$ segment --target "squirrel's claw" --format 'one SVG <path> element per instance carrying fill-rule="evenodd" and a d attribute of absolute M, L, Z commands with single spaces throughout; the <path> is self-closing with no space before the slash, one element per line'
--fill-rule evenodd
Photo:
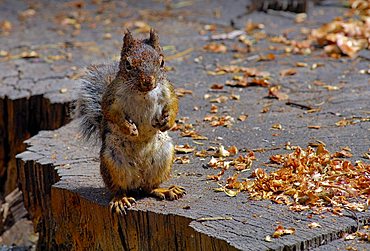
<path fill-rule="evenodd" d="M 130 136 L 138 136 L 138 130 L 136 124 L 130 120 L 128 120 L 128 132 Z"/>
<path fill-rule="evenodd" d="M 117 214 L 122 215 L 126 214 L 126 209 L 132 206 L 136 201 L 133 197 L 119 196 L 115 196 L 110 203 L 110 210 L 112 214 L 112 215 Z"/>
<path fill-rule="evenodd" d="M 138 136 L 138 132 L 137 128 L 135 124 L 131 124 L 133 125 L 129 127 L 129 132 L 130 136 Z"/>
<path fill-rule="evenodd" d="M 158 129 L 163 132 L 169 129 L 170 129 L 169 122 L 169 113 L 165 111 L 164 111 L 161 116 L 160 118 L 156 118 L 153 122 L 152 125 L 153 127 Z"/>
<path fill-rule="evenodd" d="M 173 185 L 168 188 L 157 188 L 152 190 L 150 194 L 154 197 L 158 198 L 158 199 L 162 200 L 166 199 L 167 200 L 176 200 L 180 198 L 184 195 L 186 194 L 186 192 L 184 188 L 180 186 Z"/>

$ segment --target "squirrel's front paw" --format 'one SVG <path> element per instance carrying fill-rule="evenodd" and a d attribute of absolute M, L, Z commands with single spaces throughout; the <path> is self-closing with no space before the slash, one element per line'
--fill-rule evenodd
<path fill-rule="evenodd" d="M 136 136 L 134 137 L 138 136 L 138 130 L 135 124 L 133 122 L 129 127 L 129 135 L 132 136 Z"/>
<path fill-rule="evenodd" d="M 138 131 L 137 127 L 135 123 L 129 119 L 125 119 L 127 120 L 126 123 L 127 121 L 125 128 L 124 133 L 127 135 L 135 137 L 138 136 Z"/>
<path fill-rule="evenodd" d="M 169 112 L 165 111 L 164 111 L 160 117 L 158 118 L 153 119 L 152 124 L 153 127 L 158 129 L 163 132 L 170 129 L 169 120 Z"/>

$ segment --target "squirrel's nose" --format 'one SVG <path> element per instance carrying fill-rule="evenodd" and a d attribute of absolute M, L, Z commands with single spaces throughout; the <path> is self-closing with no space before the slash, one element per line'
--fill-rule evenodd
<path fill-rule="evenodd" d="M 146 86 L 154 86 L 155 84 L 156 79 L 155 78 L 152 74 L 151 76 L 147 77 L 144 82 Z"/>

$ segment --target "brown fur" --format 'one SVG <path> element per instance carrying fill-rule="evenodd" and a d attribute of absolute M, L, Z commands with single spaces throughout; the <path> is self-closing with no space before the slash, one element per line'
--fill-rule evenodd
<path fill-rule="evenodd" d="M 102 96 L 102 118 L 100 128 L 102 143 L 100 154 L 101 162 L 100 168 L 102 177 L 106 187 L 115 195 L 112 206 L 117 211 L 122 211 L 121 207 L 129 207 L 134 199 L 125 197 L 126 192 L 139 190 L 157 197 L 173 200 L 182 196 L 185 192 L 184 188 L 173 186 L 167 189 L 158 188 L 161 183 L 169 178 L 174 158 L 174 147 L 171 140 L 166 131 L 174 126 L 178 108 L 178 100 L 171 83 L 167 80 L 162 61 L 163 57 L 159 43 L 158 35 L 152 30 L 149 39 L 141 41 L 133 38 L 130 32 L 127 32 L 123 40 L 123 47 L 121 53 L 121 59 L 116 77 L 107 86 Z"/>

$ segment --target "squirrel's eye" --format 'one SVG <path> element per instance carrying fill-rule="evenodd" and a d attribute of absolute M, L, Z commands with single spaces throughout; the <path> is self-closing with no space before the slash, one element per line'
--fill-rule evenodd
<path fill-rule="evenodd" d="M 164 68 L 164 59 L 162 57 L 160 64 L 161 69 L 163 66 Z"/>
<path fill-rule="evenodd" d="M 131 71 L 133 68 L 129 60 L 126 59 L 125 62 L 125 67 L 127 71 Z"/>

